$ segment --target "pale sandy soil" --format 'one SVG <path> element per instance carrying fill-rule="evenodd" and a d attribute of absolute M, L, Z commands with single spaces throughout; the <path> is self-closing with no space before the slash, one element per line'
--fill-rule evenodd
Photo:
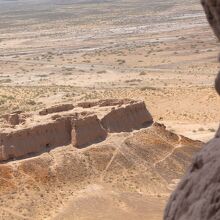
<path fill-rule="evenodd" d="M 12 25 L 18 15 L 10 14 L 0 14 L 4 24 L 8 18 L 10 26 L 3 26 L 0 38 L 0 62 L 1 66 L 0 75 L 0 92 L 1 113 L 20 109 L 25 110 L 34 110 L 56 103 L 91 99 L 108 98 L 132 98 L 144 100 L 156 120 L 166 121 L 170 128 L 190 137 L 207 141 L 216 129 L 219 117 L 218 105 L 219 99 L 213 88 L 213 82 L 219 66 L 217 62 L 218 50 L 218 45 L 206 22 L 200 6 L 196 1 L 189 1 L 190 8 L 180 3 L 172 3 L 168 1 L 164 6 L 156 2 L 152 4 L 139 1 L 126 6 L 127 8 L 108 11 L 101 17 L 89 10 L 95 5 L 86 5 L 82 8 L 79 3 L 75 9 L 71 4 L 64 5 L 58 10 L 55 6 L 52 19 L 40 19 L 38 14 L 33 14 L 35 23 L 30 20 L 31 15 L 27 13 L 17 21 L 18 26 Z M 63 10 L 66 8 L 74 14 L 76 10 L 81 10 L 84 14 L 76 21 L 74 16 L 67 19 Z M 101 15 L 107 6 L 100 4 L 96 9 Z M 62 21 L 55 16 L 60 13 L 65 17 Z M 154 14 L 146 8 L 158 8 Z M 125 20 L 123 15 L 130 19 L 130 24 Z M 142 7 L 138 4 L 142 4 L 143 11 L 136 12 Z M 102 20 L 102 24 L 94 22 Z M 151 20 L 146 20 L 147 14 Z M 91 16 L 93 22 L 87 19 Z M 39 6 L 39 12 L 43 9 Z M 160 20 L 165 16 L 164 21 Z M 124 6 L 124 2 L 119 3 Z M 186 131 L 186 127 L 190 129 Z"/>
<path fill-rule="evenodd" d="M 52 7 L 41 5 L 33 6 L 28 4 L 24 7 L 21 2 L 16 14 L 6 3 L 0 2 L 0 17 L 1 21 L 0 30 L 0 114 L 17 110 L 31 111 L 55 104 L 88 100 L 93 99 L 118 98 L 130 98 L 144 100 L 155 120 L 164 123 L 168 129 L 191 138 L 204 141 L 208 141 L 214 134 L 218 127 L 220 115 L 219 106 L 219 99 L 213 87 L 214 78 L 220 66 L 217 61 L 219 46 L 207 24 L 200 5 L 197 0 L 175 1 L 166 1 L 162 6 L 160 1 L 153 1 L 137 0 L 132 2 L 120 1 L 116 4 L 106 3 L 100 4 L 96 3 L 76 4 L 72 5 L 69 1 Z M 79 202 L 80 198 L 76 197 L 68 204 L 66 209 L 80 209 Z M 155 219 L 161 219 L 163 207 L 165 203 L 162 198 L 158 209 L 159 217 L 154 215 Z M 93 208 L 89 209 L 88 214 L 105 200 L 99 197 Z M 124 205 L 133 195 L 128 196 L 125 200 L 118 195 Z M 115 219 L 121 214 L 116 208 Z M 83 219 L 83 212 L 81 216 L 72 219 Z M 98 192 L 102 192 L 102 188 L 94 191 L 94 193 Z M 112 193 L 106 190 L 106 196 Z M 113 203 L 108 201 L 110 206 L 114 207 Z M 154 208 L 154 203 L 151 207 L 149 199 L 149 207 Z M 100 214 L 100 218 L 108 217 Z M 73 214 L 69 213 L 70 220 Z M 92 191 L 91 200 L 94 196 Z M 148 218 L 154 220 L 152 216 Z"/>

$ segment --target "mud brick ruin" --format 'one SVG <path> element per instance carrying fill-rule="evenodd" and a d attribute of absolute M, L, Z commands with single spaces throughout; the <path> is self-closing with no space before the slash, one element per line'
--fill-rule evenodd
<path fill-rule="evenodd" d="M 43 152 L 48 149 L 71 144 L 77 148 L 82 148 L 105 139 L 109 133 L 129 132 L 133 130 L 142 128 L 147 126 L 153 122 L 153 118 L 147 109 L 144 102 L 138 102 L 130 100 L 102 100 L 100 101 L 77 103 L 76 105 L 70 104 L 64 104 L 55 106 L 42 110 L 37 113 L 26 114 L 21 112 L 16 112 L 2 116 L 1 121 L 0 139 L 1 143 L 0 148 L 0 161 L 4 161 L 25 156 L 29 154 Z"/>

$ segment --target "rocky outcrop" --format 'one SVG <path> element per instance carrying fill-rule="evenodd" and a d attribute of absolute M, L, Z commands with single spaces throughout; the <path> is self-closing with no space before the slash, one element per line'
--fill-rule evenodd
<path fill-rule="evenodd" d="M 218 39 L 220 40 L 220 0 L 201 0 L 201 2 L 203 6 L 204 10 L 206 14 L 207 19 L 213 30 Z M 217 77 L 216 76 L 215 84 L 215 88 L 219 95 L 220 95 L 220 71 Z"/>
<path fill-rule="evenodd" d="M 220 9 L 219 4 L 220 6 L 220 1 L 218 0 L 201 0 L 201 2 L 203 6 L 208 21 L 211 26 L 212 27 L 215 34 L 218 38 L 220 41 Z"/>
<path fill-rule="evenodd" d="M 135 103 L 131 105 L 126 105 L 128 106 L 117 108 L 119 109 L 114 109 L 106 115 L 101 119 L 101 122 L 104 128 L 109 132 L 128 132 L 133 130 L 142 128 L 148 125 L 153 122 L 153 118 L 147 110 L 144 102 L 138 102 L 140 103 Z"/>
<path fill-rule="evenodd" d="M 54 113 L 62 112 L 71 110 L 75 107 L 71 104 L 60 104 L 62 105 L 58 105 L 54 106 L 44 109 L 39 112 L 39 115 L 46 115 Z"/>
<path fill-rule="evenodd" d="M 198 154 L 193 161 L 192 165 L 174 193 L 172 195 L 165 211 L 165 220 L 215 220 L 220 218 L 220 159 L 219 161 L 220 153 L 220 138 L 215 138 L 209 142 Z"/>
<path fill-rule="evenodd" d="M 73 123 L 71 136 L 72 138 L 72 145 L 78 148 L 81 148 L 89 145 L 90 144 L 98 142 L 103 140 L 107 137 L 107 133 L 105 129 L 101 126 L 100 120 L 98 119 L 96 115 L 94 116 L 92 116 L 77 120 L 76 119 Z"/>
<path fill-rule="evenodd" d="M 164 220 L 216 220 L 220 219 L 220 150 L 220 130 L 216 133 L 216 137 L 205 145 L 202 150 L 198 153 L 194 159 L 192 164 L 184 177 L 179 185 L 175 191 L 172 195 L 166 207 L 164 216 Z M 206 13 L 208 21 L 213 29 L 216 35 L 220 40 L 220 0 L 201 0 L 202 4 Z M 216 79 L 215 86 L 218 93 L 220 94 L 220 73 Z"/>

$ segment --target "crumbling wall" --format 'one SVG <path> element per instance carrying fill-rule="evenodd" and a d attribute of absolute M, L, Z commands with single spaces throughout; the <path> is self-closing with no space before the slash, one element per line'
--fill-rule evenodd
<path fill-rule="evenodd" d="M 71 135 L 72 137 L 72 145 L 76 147 L 81 148 L 93 143 L 104 140 L 107 136 L 107 132 L 106 131 L 102 126 L 99 119 L 98 119 L 96 115 L 88 117 L 82 119 L 76 120 L 73 123 L 73 127 Z"/>
<path fill-rule="evenodd" d="M 104 107 L 111 106 L 115 106 L 120 105 L 118 106 L 125 104 L 131 104 L 136 102 L 134 100 L 126 99 L 118 100 L 120 99 L 106 99 L 104 100 L 94 101 L 90 101 L 78 103 L 78 106 L 84 108 L 90 108 L 95 106 Z"/>
<path fill-rule="evenodd" d="M 110 112 L 101 119 L 101 122 L 104 128 L 109 132 L 129 132 L 135 129 L 139 129 L 145 127 L 149 124 L 153 122 L 153 119 L 151 115 L 146 108 L 145 103 L 143 102 L 138 102 L 140 103 L 135 103 L 125 106 L 126 107 L 121 107 L 117 109 L 112 109 L 112 111 Z"/>
<path fill-rule="evenodd" d="M 17 112 L 16 112 L 4 115 L 2 117 L 6 122 L 7 123 L 10 125 L 14 126 L 19 124 L 25 122 L 25 116 L 20 114 L 23 112 L 19 111 Z"/>
<path fill-rule="evenodd" d="M 36 153 L 41 151 L 49 147 L 56 147 L 66 145 L 70 143 L 71 139 L 70 135 L 71 131 L 71 125 L 69 120 L 62 119 L 46 124 L 40 125 L 30 128 L 28 128 L 12 132 L 13 133 L 4 133 L 0 134 L 0 141 L 1 145 L 0 150 L 0 160 L 6 160 L 23 156 L 30 153 Z"/>
<path fill-rule="evenodd" d="M 72 110 L 74 107 L 72 104 L 62 104 L 60 105 L 52 106 L 52 107 L 44 109 L 39 112 L 39 115 L 46 115 L 50 114 L 55 113 L 66 111 Z"/>
<path fill-rule="evenodd" d="M 104 112 L 107 112 L 105 116 L 100 120 L 92 111 L 84 112 L 71 112 L 63 114 L 42 117 L 38 117 L 42 120 L 46 119 L 49 123 L 40 124 L 37 120 L 38 125 L 25 128 L 21 127 L 26 125 L 21 125 L 14 128 L 19 129 L 0 133 L 0 161 L 22 157 L 28 154 L 41 152 L 48 148 L 52 148 L 67 145 L 72 143 L 73 147 L 82 148 L 91 144 L 104 140 L 107 136 L 108 132 L 126 132 L 142 128 L 149 124 L 153 121 L 152 117 L 146 108 L 144 102 L 138 102 L 126 100 L 104 100 L 98 102 L 98 104 L 109 108 L 104 108 Z M 42 111 L 40 114 L 44 115 L 61 111 L 66 111 L 73 108 L 73 105 L 59 105 L 61 106 L 52 107 Z M 111 107 L 112 103 L 116 106 Z M 128 102 L 130 104 L 124 104 Z"/>

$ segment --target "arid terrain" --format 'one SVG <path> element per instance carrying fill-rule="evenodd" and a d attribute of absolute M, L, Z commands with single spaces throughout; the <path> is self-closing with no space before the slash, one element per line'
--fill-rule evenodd
<path fill-rule="evenodd" d="M 142 0 L 129 1 L 123 0 L 50 0 L 20 0 L 14 1 L 0 0 L 0 113 L 3 117 L 10 112 L 22 111 L 30 115 L 50 106 L 66 103 L 76 103 L 94 100 L 119 99 L 131 99 L 144 101 L 155 122 L 166 124 L 166 130 L 153 126 L 135 131 L 109 134 L 105 141 L 79 150 L 71 146 L 59 147 L 39 155 L 32 155 L 28 158 L 3 162 L 0 166 L 0 219 L 138 219 L 161 220 L 167 197 L 174 188 L 196 152 L 200 149 L 201 143 L 195 140 L 206 142 L 214 135 L 218 127 L 220 114 L 218 106 L 219 98 L 213 87 L 215 77 L 219 67 L 217 58 L 219 49 L 218 43 L 207 24 L 202 8 L 198 0 L 183 0 L 150 1 Z M 13 129 L 20 128 L 16 125 Z"/>
<path fill-rule="evenodd" d="M 175 188 L 179 180 L 191 161 L 194 154 L 200 150 L 203 143 L 199 141 L 194 141 L 166 130 L 164 125 L 154 122 L 144 103 L 126 100 L 102 100 L 97 102 L 87 102 L 79 103 L 73 106 L 60 105 L 56 107 L 44 109 L 38 113 L 26 114 L 22 113 L 18 114 L 19 119 L 16 125 L 12 124 L 17 120 L 9 120 L 1 124 L 0 171 L 0 199 L 1 207 L 0 214 L 2 219 L 86 219 L 90 220 L 97 219 L 150 219 L 154 220 L 162 219 L 163 209 L 169 195 Z M 14 114 L 7 118 L 13 118 Z"/>

